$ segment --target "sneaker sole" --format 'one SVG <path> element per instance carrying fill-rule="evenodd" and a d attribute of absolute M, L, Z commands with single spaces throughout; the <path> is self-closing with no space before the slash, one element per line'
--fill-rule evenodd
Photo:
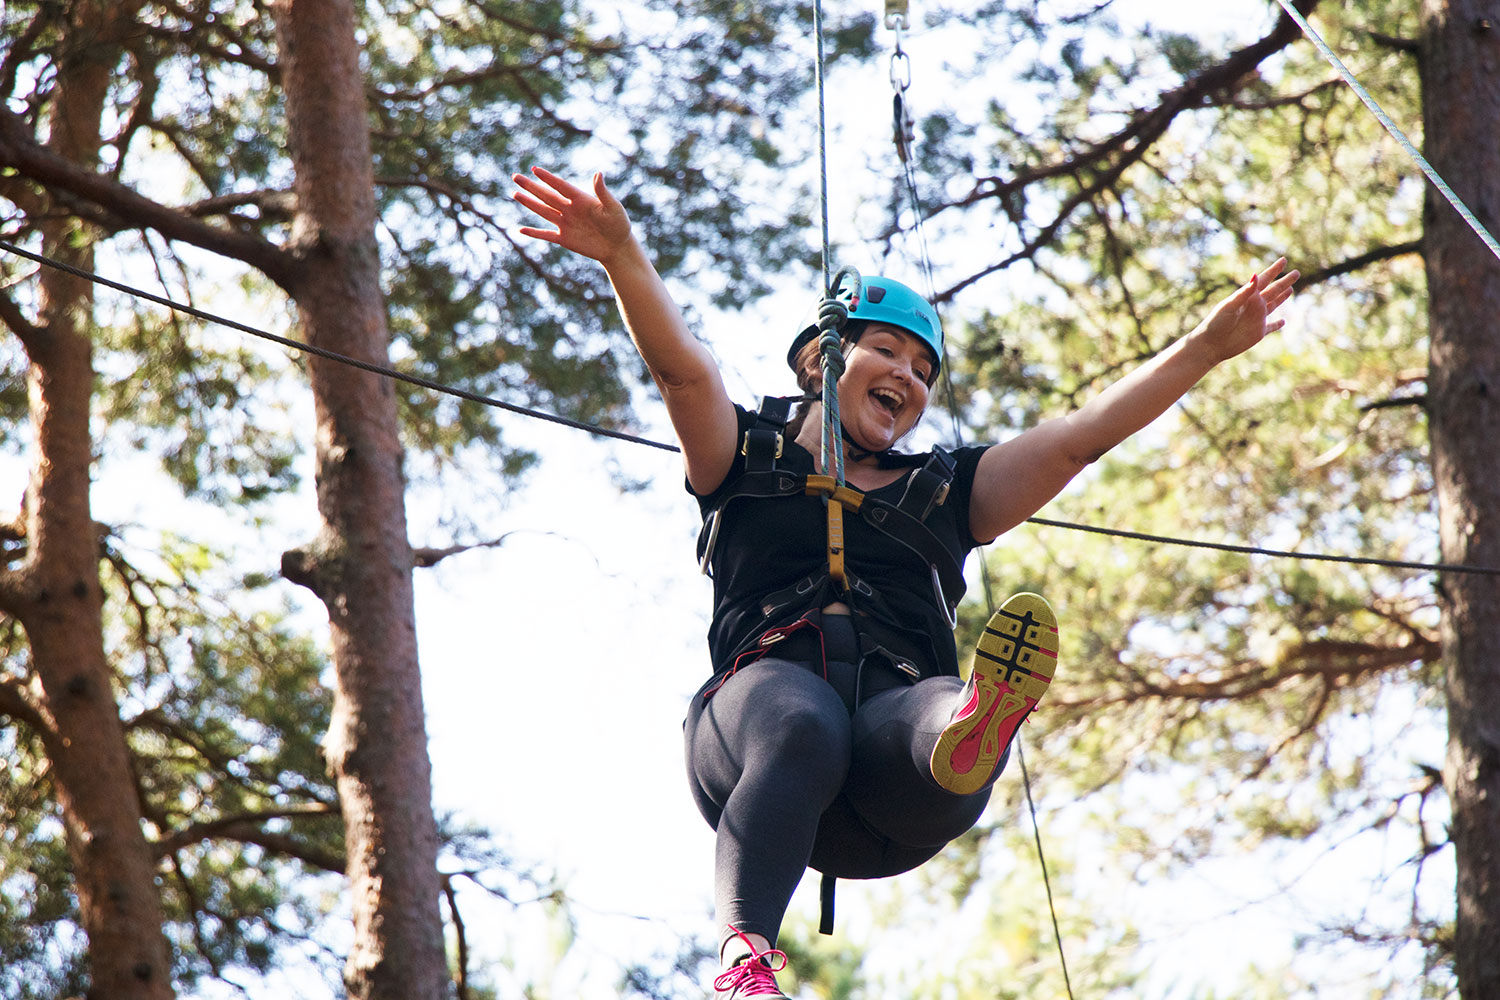
<path fill-rule="evenodd" d="M 1007 600 L 992 616 L 974 651 L 972 674 L 963 692 L 964 704 L 942 732 L 931 756 L 931 772 L 940 786 L 957 794 L 973 794 L 988 784 L 1018 728 L 1046 692 L 1057 668 L 1058 628 L 1055 614 L 1046 600 L 1034 593 L 1018 593 Z"/>

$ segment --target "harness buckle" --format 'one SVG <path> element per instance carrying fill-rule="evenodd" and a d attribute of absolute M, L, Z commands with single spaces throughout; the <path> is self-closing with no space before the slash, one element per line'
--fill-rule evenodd
<path fill-rule="evenodd" d="M 773 431 L 767 428 L 753 427 L 745 432 L 740 450 L 741 454 L 747 458 L 752 457 L 752 450 L 757 456 L 763 454 L 762 447 L 770 448 L 769 453 L 772 460 L 782 458 L 784 446 L 784 436 L 779 430 Z"/>
<path fill-rule="evenodd" d="M 923 522 L 935 508 L 945 503 L 956 468 L 956 461 L 942 448 L 935 448 L 932 454 L 924 465 L 912 471 L 907 480 L 907 487 L 897 504 L 897 508 Z"/>

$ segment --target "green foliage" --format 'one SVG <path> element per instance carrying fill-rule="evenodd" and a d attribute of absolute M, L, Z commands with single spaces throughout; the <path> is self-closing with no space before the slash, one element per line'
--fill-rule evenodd
<path fill-rule="evenodd" d="M 0 730 L 0 818 L 0 937 L 0 994 L 20 1000 L 49 1000 L 56 997 L 82 995 L 87 985 L 80 936 L 74 925 L 75 903 L 70 890 L 71 864 L 63 841 L 61 817 L 50 795 L 36 737 L 14 726 Z M 6 629 L 4 639 L 4 661 L 8 672 L 19 657 L 13 630 Z"/>
<path fill-rule="evenodd" d="M 416 375 L 613 428 L 632 424 L 631 397 L 644 375 L 623 334 L 603 272 L 591 263 L 514 235 L 509 175 L 535 163 L 583 173 L 603 169 L 626 202 L 665 276 L 687 275 L 714 305 L 741 307 L 766 291 L 769 276 L 807 255 L 808 212 L 758 194 L 784 190 L 784 116 L 810 82 L 803 57 L 784 43 L 804 31 L 802 6 L 699 0 L 648 0 L 632 13 L 568 2 L 516 5 L 389 0 L 360 6 L 393 364 Z M 149 6 L 144 28 L 119 58 L 108 114 L 121 128 L 106 139 L 103 156 L 116 178 L 191 216 L 283 246 L 293 243 L 291 173 L 271 18 L 259 3 L 215 3 L 210 12 Z M 160 458 L 189 495 L 251 503 L 294 486 L 285 419 L 263 420 L 273 406 L 264 386 L 286 370 L 214 334 L 151 306 L 139 314 L 127 309 L 100 346 L 102 413 L 113 424 L 130 419 L 122 439 Z M 484 460 L 502 476 L 519 476 L 534 458 L 508 439 L 502 412 L 398 382 L 415 470 L 431 476 L 461 457 Z M 248 274 L 237 291 L 222 281 L 223 265 L 204 265 L 172 244 L 151 245 L 147 285 L 280 333 L 280 295 Z M 20 69 L 5 82 L 7 99 L 28 104 L 27 119 L 42 133 L 57 61 L 54 7 L 22 3 L 6 8 L 10 64 Z M 874 18 L 867 13 L 843 21 L 831 37 L 832 58 L 860 58 L 871 52 Z M 22 415 L 20 386 L 0 386 L 0 439 Z M 34 220 L 23 211 L 4 218 L 4 236 L 22 241 Z M 141 258 L 140 247 L 122 242 L 114 272 Z"/>
<path fill-rule="evenodd" d="M 189 987 L 206 977 L 222 978 L 233 970 L 265 971 L 290 939 L 313 934 L 330 917 L 315 875 L 342 871 L 342 836 L 335 795 L 315 742 L 326 726 L 331 698 L 319 679 L 327 665 L 322 654 L 290 627 L 285 608 L 246 611 L 243 595 L 231 601 L 201 588 L 223 558 L 193 545 L 162 551 L 158 574 L 141 572 L 111 543 L 107 612 L 118 690 L 150 838 L 160 852 L 161 882 L 178 986 Z M 3 796 L 8 836 L 4 868 L 8 906 L 0 928 L 0 968 L 34 986 L 80 975 L 82 937 L 71 892 L 69 862 L 40 743 L 26 727 L 10 727 L 4 737 L 16 745 Z M 12 645 L 5 660 L 11 680 L 26 677 L 27 665 L 21 645 Z"/>

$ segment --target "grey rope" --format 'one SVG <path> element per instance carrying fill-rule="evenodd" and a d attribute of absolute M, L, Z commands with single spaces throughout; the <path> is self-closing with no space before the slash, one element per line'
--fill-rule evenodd
<path fill-rule="evenodd" d="M 827 170 L 825 77 L 824 34 L 822 4 L 821 0 L 815 0 L 813 10 L 816 45 L 815 76 L 817 103 L 817 118 L 821 222 L 821 251 L 822 287 L 828 290 L 831 286 L 831 264 Z"/>
<path fill-rule="evenodd" d="M 845 457 L 842 436 L 842 425 L 837 386 L 846 364 L 839 334 L 848 317 L 848 306 L 838 296 L 842 284 L 847 277 L 853 284 L 848 291 L 854 301 L 858 300 L 862 290 L 861 277 L 856 269 L 847 266 L 840 269 L 819 307 L 819 345 L 821 354 L 823 417 L 821 431 L 821 445 L 824 473 L 833 475 L 837 485 L 842 486 L 845 480 Z"/>
<path fill-rule="evenodd" d="M 400 371 L 389 366 L 366 361 L 300 341 L 290 339 L 104 277 L 97 274 L 25 249 L 1 240 L 0 248 L 13 254 L 131 296 L 152 301 L 174 311 L 249 334 L 292 350 L 310 354 L 376 374 L 485 405 L 594 434 L 668 451 L 680 451 L 676 446 L 521 406 Z"/>
<path fill-rule="evenodd" d="M 1434 186 L 1450 203 L 1496 258 L 1500 260 L 1500 242 L 1485 227 L 1471 210 L 1396 124 L 1326 42 L 1289 0 L 1276 0 L 1285 12 L 1302 30 L 1392 137 L 1400 144 Z"/>

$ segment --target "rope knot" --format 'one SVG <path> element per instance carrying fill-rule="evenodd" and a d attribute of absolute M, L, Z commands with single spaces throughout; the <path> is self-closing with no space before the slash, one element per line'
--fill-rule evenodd
<path fill-rule="evenodd" d="M 823 367 L 826 373 L 831 374 L 836 378 L 842 375 L 846 368 L 846 360 L 842 352 L 840 338 L 832 331 L 824 333 L 820 339 Z"/>
<path fill-rule="evenodd" d="M 849 304 L 832 297 L 825 297 L 820 303 L 818 313 L 818 326 L 823 335 L 824 339 L 832 335 L 836 341 L 838 333 L 847 322 L 849 314 Z"/>

